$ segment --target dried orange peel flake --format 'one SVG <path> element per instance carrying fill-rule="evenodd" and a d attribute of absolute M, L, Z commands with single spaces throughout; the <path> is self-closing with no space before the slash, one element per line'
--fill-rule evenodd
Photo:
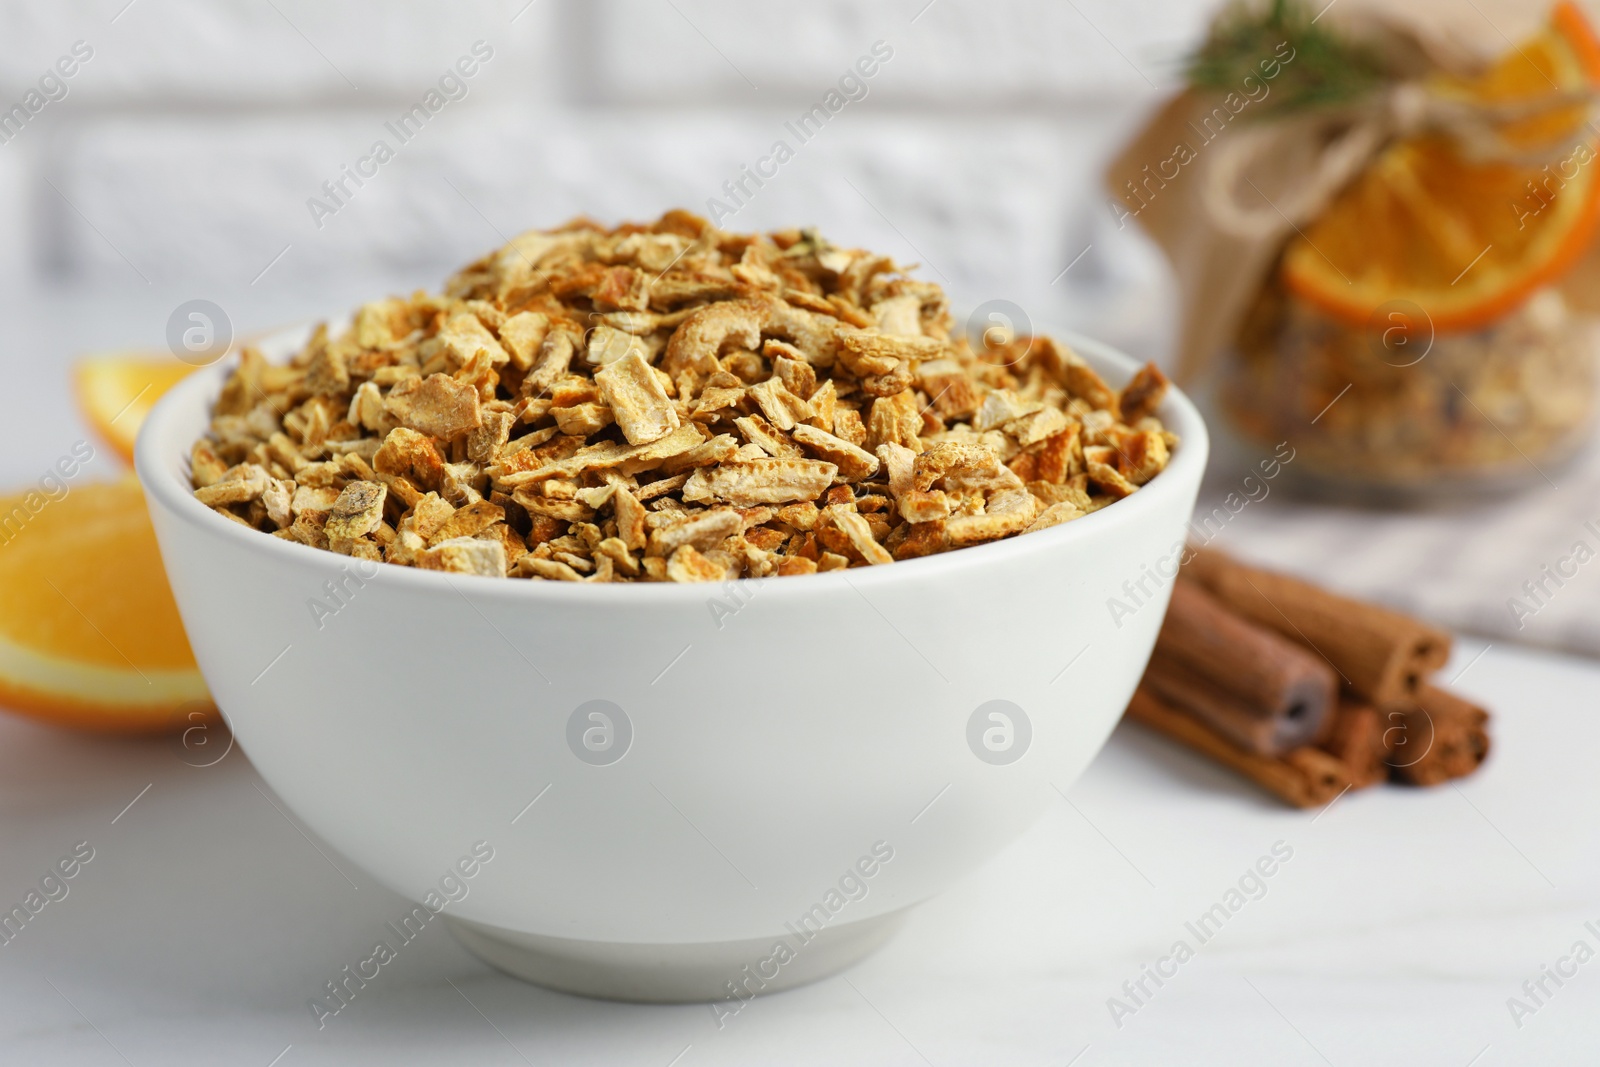
<path fill-rule="evenodd" d="M 1018 338 L 982 354 L 957 335 L 941 288 L 910 277 L 885 256 L 833 246 L 814 233 L 728 234 L 680 211 L 652 223 L 604 230 L 587 223 L 522 236 L 452 277 L 444 295 L 369 303 L 339 338 L 321 330 L 287 366 L 271 366 L 249 347 L 214 408 L 211 432 L 190 454 L 196 499 L 232 521 L 284 539 L 358 558 L 463 574 L 551 581 L 720 581 L 873 566 L 1008 537 L 1079 517 L 1136 491 L 1164 468 L 1176 440 L 1155 417 L 1167 381 L 1151 366 L 1120 394 L 1066 347 L 1046 338 Z"/>

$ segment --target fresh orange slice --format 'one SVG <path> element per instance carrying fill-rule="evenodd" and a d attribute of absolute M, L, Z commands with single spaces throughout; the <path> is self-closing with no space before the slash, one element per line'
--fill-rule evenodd
<path fill-rule="evenodd" d="M 131 464 L 139 426 L 154 404 L 166 391 L 197 368 L 171 357 L 158 358 L 148 353 L 108 353 L 84 358 L 74 369 L 74 384 L 77 397 L 87 419 L 107 444 Z"/>
<path fill-rule="evenodd" d="M 1311 224 L 1288 245 L 1281 268 L 1288 290 L 1348 323 L 1363 326 L 1385 302 L 1407 299 L 1422 309 L 1438 331 L 1483 327 L 1516 307 L 1541 286 L 1556 280 L 1586 252 L 1600 218 L 1600 143 L 1579 104 L 1509 121 L 1500 131 L 1503 139 L 1519 149 L 1558 144 L 1557 161 L 1546 168 L 1502 161 L 1468 161 L 1447 137 L 1429 135 L 1394 143 Z M 1432 88 L 1441 94 L 1485 105 L 1511 105 L 1600 86 L 1600 41 L 1575 5 L 1564 2 L 1554 8 L 1550 25 L 1477 78 L 1437 80 Z"/>
<path fill-rule="evenodd" d="M 54 480 L 22 495 L 0 499 L 0 706 L 61 724 L 115 731 L 167 730 L 183 710 L 209 705 L 208 689 L 196 666 L 169 588 L 139 483 L 131 475 L 117 482 L 78 484 Z"/>

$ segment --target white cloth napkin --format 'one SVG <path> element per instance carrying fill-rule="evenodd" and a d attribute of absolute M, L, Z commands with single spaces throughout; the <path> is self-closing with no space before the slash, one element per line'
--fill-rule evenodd
<path fill-rule="evenodd" d="M 1286 478 L 1242 486 L 1243 474 L 1212 473 L 1203 489 L 1197 515 L 1207 514 L 1233 492 L 1237 501 L 1257 495 L 1230 518 L 1209 544 L 1253 563 L 1293 573 L 1348 595 L 1384 603 L 1449 628 L 1512 641 L 1543 645 L 1592 656 L 1600 655 L 1600 445 L 1599 441 L 1564 467 L 1529 466 L 1526 490 L 1434 509 L 1395 512 L 1297 500 L 1285 487 Z"/>

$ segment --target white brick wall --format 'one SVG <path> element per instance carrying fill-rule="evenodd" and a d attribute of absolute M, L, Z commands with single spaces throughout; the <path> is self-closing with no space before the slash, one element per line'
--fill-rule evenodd
<path fill-rule="evenodd" d="M 1184 0 L 1076 0 L 1073 4 L 1043 0 L 902 0 L 870 2 L 826 0 L 804 5 L 752 4 L 742 0 L 675 0 L 672 5 L 624 0 L 598 0 L 593 18 L 597 35 L 608 43 L 597 56 L 602 88 L 616 101 L 690 101 L 712 94 L 731 102 L 750 104 L 767 97 L 810 100 L 824 92 L 874 41 L 883 40 L 895 53 L 871 88 L 884 98 L 907 103 L 1031 109 L 1152 91 L 1150 83 L 1170 85 L 1180 57 L 1193 45 L 1213 4 Z"/>
<path fill-rule="evenodd" d="M 918 260 L 966 306 L 1000 295 L 1023 302 L 1041 320 L 1095 325 L 1160 276 L 1157 262 L 1132 235 L 1107 229 L 1096 184 L 1099 166 L 1171 79 L 1216 0 L 872 0 L 760 5 L 734 0 L 350 0 L 336 4 L 292 0 L 104 0 L 74 5 L 0 0 L 0 103 L 9 106 L 78 39 L 96 48 L 61 101 L 49 104 L 0 154 L 0 283 L 123 288 L 195 292 L 351 289 L 354 277 L 424 286 L 522 228 L 554 224 L 581 212 L 607 220 L 646 217 L 674 204 L 705 212 L 707 199 L 783 137 L 799 152 L 726 226 L 748 229 L 815 223 L 836 238 Z M 305 201 L 388 132 L 383 128 L 480 37 L 496 50 L 461 101 L 450 103 L 319 230 Z M 880 38 L 895 54 L 869 82 L 870 91 L 803 146 L 784 128 Z M 1160 315 L 1132 315 L 1132 344 L 1160 335 Z M 253 288 L 250 282 L 288 245 L 289 250 Z M 1053 285 L 1063 267 L 1092 245 L 1073 271 Z"/>
<path fill-rule="evenodd" d="M 540 0 L 511 22 L 518 8 L 500 0 L 322 2 L 318 0 L 140 0 L 111 0 L 66 4 L 11 0 L 0 7 L 0 98 L 11 102 L 77 40 L 86 41 L 95 51 L 70 88 L 80 100 L 126 108 L 132 106 L 183 110 L 314 103 L 343 109 L 418 94 L 477 39 L 519 50 L 526 61 L 532 48 L 541 50 L 537 61 L 516 64 L 516 81 L 525 89 L 547 89 L 557 73 L 547 59 L 553 51 L 557 4 Z"/>
<path fill-rule="evenodd" d="M 293 118 L 115 120 L 90 123 L 59 147 L 51 166 L 61 191 L 102 233 L 77 234 L 76 214 L 63 202 L 57 212 L 70 239 L 57 250 L 68 273 L 114 274 L 130 270 L 124 257 L 155 278 L 180 277 L 200 262 L 240 271 L 246 281 L 286 244 L 294 244 L 298 270 L 362 269 L 366 259 L 400 260 L 422 268 L 463 261 L 521 227 L 555 224 L 581 212 L 611 219 L 639 216 L 679 203 L 703 212 L 712 195 L 731 205 L 720 186 L 781 136 L 796 144 L 778 116 L 687 110 L 661 115 L 543 113 L 533 129 L 516 127 L 521 113 L 498 108 L 439 116 L 318 228 L 305 204 L 342 162 L 353 161 L 376 136 L 394 141 L 376 114 L 325 121 L 308 130 Z M 953 284 L 980 285 L 988 278 L 1052 278 L 1068 260 L 1067 231 L 1090 197 L 1088 168 L 1078 165 L 1087 145 L 1100 150 L 1121 124 L 970 117 L 955 120 L 865 112 L 842 116 L 810 141 L 724 225 L 767 228 L 815 221 L 843 240 L 884 247 Z"/>

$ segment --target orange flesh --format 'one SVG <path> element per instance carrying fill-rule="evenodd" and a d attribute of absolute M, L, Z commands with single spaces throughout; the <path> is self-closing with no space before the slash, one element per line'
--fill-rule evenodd
<path fill-rule="evenodd" d="M 1558 145 L 1557 160 L 1548 169 L 1507 162 L 1470 162 L 1445 137 L 1428 135 L 1394 143 L 1286 248 L 1282 270 L 1288 290 L 1352 325 L 1365 325 L 1380 304 L 1402 298 L 1420 305 L 1439 331 L 1479 328 L 1510 312 L 1540 287 L 1556 280 L 1587 251 L 1600 216 L 1600 145 L 1580 106 L 1559 108 L 1504 125 L 1503 139 L 1518 147 Z M 1572 3 L 1557 6 L 1550 27 L 1475 79 L 1438 79 L 1437 93 L 1488 104 L 1534 101 L 1558 91 L 1578 92 L 1600 84 L 1600 42 Z"/>

